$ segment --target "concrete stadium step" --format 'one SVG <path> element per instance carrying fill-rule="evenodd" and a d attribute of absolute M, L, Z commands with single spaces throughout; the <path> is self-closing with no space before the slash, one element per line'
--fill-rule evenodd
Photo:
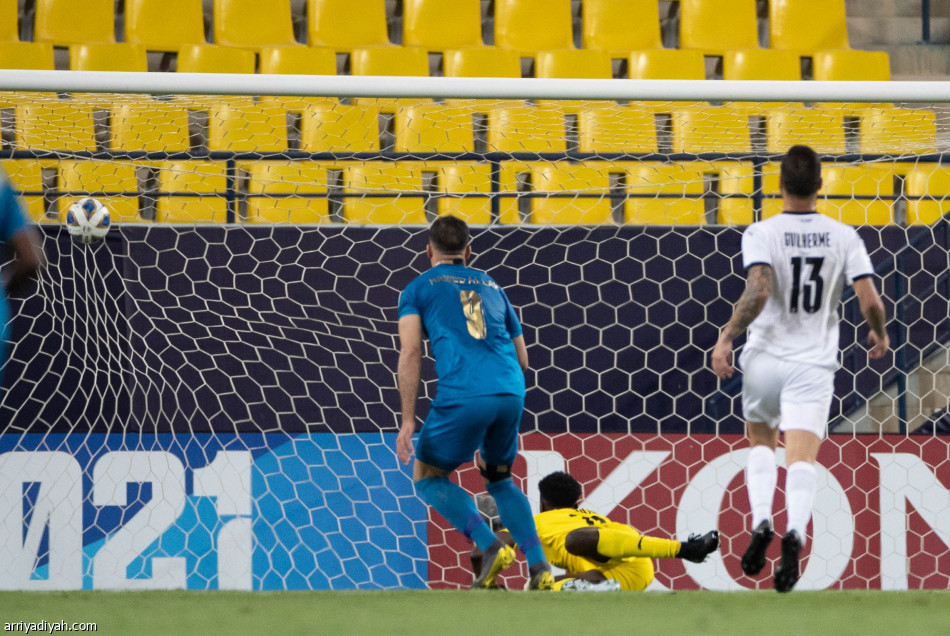
<path fill-rule="evenodd" d="M 950 45 L 921 45 L 917 44 L 895 45 L 882 45 L 878 44 L 861 47 L 870 50 L 883 50 L 889 54 L 891 66 L 891 76 L 893 80 L 946 80 L 950 73 Z"/>
<path fill-rule="evenodd" d="M 847 20 L 848 24 L 849 42 L 853 48 L 865 48 L 878 44 L 915 44 L 921 41 L 922 35 L 922 22 L 920 16 L 912 17 L 897 17 L 871 16 L 853 17 L 849 15 Z M 930 23 L 930 42 L 935 43 L 945 43 L 950 42 L 950 16 L 932 16 Z"/>

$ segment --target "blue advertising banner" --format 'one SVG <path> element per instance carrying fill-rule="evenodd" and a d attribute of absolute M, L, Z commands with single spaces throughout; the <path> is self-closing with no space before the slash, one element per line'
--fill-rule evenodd
<path fill-rule="evenodd" d="M 0 435 L 0 499 L 3 509 L 0 569 L 0 587 L 7 589 L 251 589 L 255 590 L 425 588 L 427 575 L 426 508 L 413 491 L 410 476 L 393 455 L 394 434 L 324 434 L 112 435 Z"/>

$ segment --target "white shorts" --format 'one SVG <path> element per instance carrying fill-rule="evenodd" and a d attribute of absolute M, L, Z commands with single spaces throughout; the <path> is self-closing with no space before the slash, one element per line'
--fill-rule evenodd
<path fill-rule="evenodd" d="M 834 370 L 818 366 L 788 361 L 774 357 L 762 351 L 746 349 L 740 357 L 740 365 L 743 371 L 742 401 L 744 417 L 747 422 L 764 423 L 773 429 L 777 427 L 782 431 L 793 430 L 805 430 L 813 433 L 822 439 L 826 436 L 829 412 L 834 389 Z"/>

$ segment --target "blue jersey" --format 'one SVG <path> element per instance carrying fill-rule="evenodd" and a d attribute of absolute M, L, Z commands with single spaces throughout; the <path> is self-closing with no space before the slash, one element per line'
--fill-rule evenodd
<path fill-rule="evenodd" d="M 0 169 L 0 243 L 7 243 L 14 234 L 28 225 L 28 221 L 24 214 L 19 201 L 5 173 Z M 4 330 L 2 336 L 4 340 L 8 339 L 6 331 L 10 316 L 9 308 L 7 299 L 6 288 L 0 283 L 0 327 Z"/>
<path fill-rule="evenodd" d="M 468 397 L 505 394 L 525 396 L 524 374 L 519 364 L 512 339 L 522 335 L 522 326 L 506 294 L 486 273 L 458 264 L 442 264 L 432 268 L 412 281 L 400 295 L 398 316 L 420 315 L 423 328 L 430 341 L 438 378 L 438 399 L 454 400 Z"/>

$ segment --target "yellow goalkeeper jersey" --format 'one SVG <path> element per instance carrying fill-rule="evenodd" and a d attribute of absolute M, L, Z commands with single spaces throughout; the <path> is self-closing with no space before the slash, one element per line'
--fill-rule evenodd
<path fill-rule="evenodd" d="M 534 517 L 538 535 L 546 557 L 551 564 L 573 573 L 595 570 L 602 572 L 607 578 L 617 580 L 625 590 L 642 590 L 652 582 L 654 575 L 652 559 L 645 557 L 630 557 L 623 559 L 612 559 L 602 564 L 570 554 L 565 547 L 565 540 L 568 533 L 578 528 L 591 527 L 632 530 L 630 526 L 612 521 L 589 510 L 581 509 L 561 508 L 540 513 Z"/>

